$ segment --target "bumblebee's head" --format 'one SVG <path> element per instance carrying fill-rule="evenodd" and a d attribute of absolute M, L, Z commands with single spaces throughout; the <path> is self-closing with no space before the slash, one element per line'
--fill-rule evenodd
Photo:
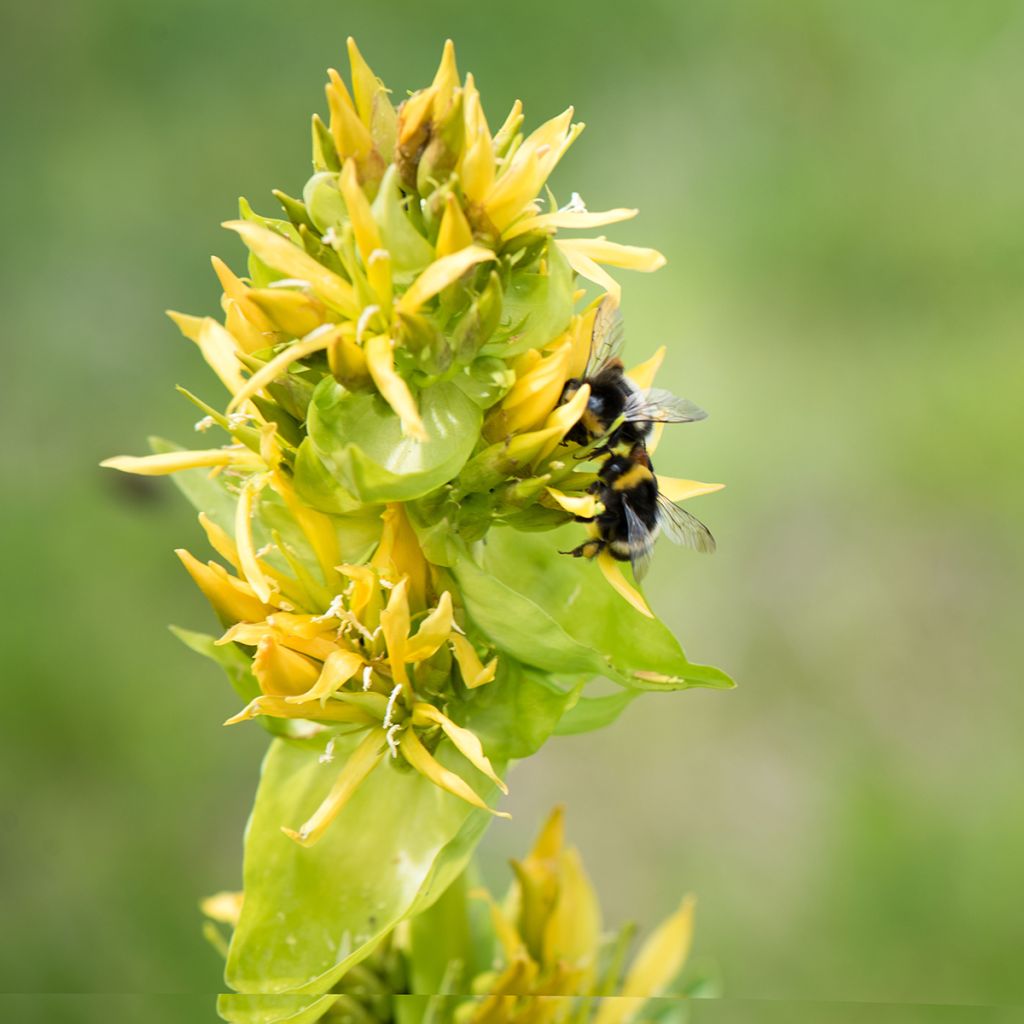
<path fill-rule="evenodd" d="M 567 381 L 563 389 L 560 400 L 560 404 L 564 404 L 570 401 L 578 391 L 581 385 L 581 381 L 577 378 L 572 378 Z"/>

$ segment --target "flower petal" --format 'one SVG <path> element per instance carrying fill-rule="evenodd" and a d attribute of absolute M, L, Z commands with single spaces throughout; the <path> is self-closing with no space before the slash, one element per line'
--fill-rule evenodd
<path fill-rule="evenodd" d="M 421 702 L 413 705 L 412 718 L 413 725 L 438 725 L 455 746 L 471 764 L 495 783 L 504 794 L 508 794 L 508 789 L 504 782 L 498 777 L 484 752 L 479 738 L 469 730 L 455 724 L 437 708 L 432 705 Z"/>
<path fill-rule="evenodd" d="M 643 389 L 651 387 L 655 376 L 661 366 L 668 348 L 662 344 L 650 358 L 628 371 L 627 375 L 636 386 Z"/>
<path fill-rule="evenodd" d="M 296 831 L 282 827 L 282 831 L 290 838 L 304 846 L 310 846 L 315 843 L 352 796 L 364 780 L 386 755 L 388 749 L 383 729 L 373 728 L 350 755 L 329 794 L 310 818 Z"/>
<path fill-rule="evenodd" d="M 397 306 L 398 312 L 408 314 L 416 312 L 422 305 L 449 285 L 455 282 L 468 270 L 479 263 L 496 259 L 492 251 L 481 246 L 472 245 L 436 260 L 421 273 L 398 301 Z"/>
<path fill-rule="evenodd" d="M 421 623 L 415 636 L 410 639 L 406 648 L 405 656 L 408 662 L 414 663 L 422 661 L 430 657 L 439 649 L 452 633 L 453 615 L 451 592 L 445 591 L 441 595 L 437 606 Z"/>
<path fill-rule="evenodd" d="M 625 245 L 609 241 L 603 238 L 594 239 L 573 239 L 559 240 L 558 244 L 567 255 L 571 252 L 584 255 L 598 263 L 645 272 L 652 272 L 664 266 L 666 262 L 664 255 L 652 248 Z"/>
<path fill-rule="evenodd" d="M 369 339 L 364 346 L 368 370 L 378 390 L 401 420 L 403 431 L 409 436 L 421 442 L 429 441 L 429 436 L 420 416 L 411 392 L 406 382 L 395 370 L 392 339 L 384 335 L 379 335 Z"/>
<path fill-rule="evenodd" d="M 662 476 L 659 474 L 657 478 L 659 492 L 675 504 L 691 498 L 711 493 L 724 489 L 725 485 L 716 483 L 704 483 L 697 481 Z"/>
<path fill-rule="evenodd" d="M 597 556 L 596 561 L 609 584 L 636 609 L 646 616 L 653 619 L 655 617 L 642 595 L 627 581 L 621 569 L 620 563 L 606 550 L 602 550 Z"/>
<path fill-rule="evenodd" d="M 571 229 L 585 229 L 604 226 L 632 219 L 639 213 L 637 209 L 618 208 L 599 212 L 562 210 L 551 213 L 541 214 L 518 221 L 502 234 L 505 241 L 530 231 L 564 228 Z"/>
<path fill-rule="evenodd" d="M 464 636 L 455 632 L 449 638 L 463 681 L 467 688 L 474 689 L 492 681 L 496 674 L 498 660 L 495 656 L 485 667 L 471 642 Z"/>

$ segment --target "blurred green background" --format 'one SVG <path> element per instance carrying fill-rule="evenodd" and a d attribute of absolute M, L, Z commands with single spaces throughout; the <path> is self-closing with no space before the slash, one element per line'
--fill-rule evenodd
<path fill-rule="evenodd" d="M 143 451 L 148 432 L 188 441 L 196 414 L 172 385 L 214 394 L 213 378 L 160 311 L 216 312 L 219 291 L 206 257 L 217 252 L 242 269 L 241 245 L 218 227 L 242 194 L 270 213 L 272 186 L 297 194 L 308 173 L 308 115 L 323 108 L 322 79 L 350 33 L 397 96 L 430 80 L 445 36 L 455 37 L 461 70 L 475 73 L 493 124 L 519 96 L 533 125 L 572 102 L 588 127 L 555 176 L 557 195 L 579 190 L 592 209 L 638 204 L 642 216 L 610 235 L 664 250 L 670 264 L 653 277 L 622 273 L 630 357 L 670 345 L 662 382 L 711 410 L 709 422 L 669 431 L 657 462 L 664 473 L 728 482 L 728 489 L 693 506 L 719 536 L 714 559 L 660 546 L 649 594 L 696 659 L 724 665 L 742 684 L 736 692 L 649 696 L 607 732 L 556 741 L 513 773 L 510 823 L 496 822 L 483 849 L 489 878 L 504 878 L 504 857 L 522 852 L 551 802 L 563 800 L 612 922 L 658 920 L 686 889 L 699 894 L 698 959 L 716 964 L 732 999 L 1024 1004 L 1024 806 L 1021 684 L 1024 312 L 1024 8 L 1014 0 L 843 0 L 437 3 L 92 2 L 73 4 L 5 4 L 0 23 L 5 185 L 3 419 L 4 710 L 0 720 L 3 896 L 0 989 L 25 992 L 192 993 L 220 988 L 219 962 L 199 937 L 198 897 L 238 883 L 240 840 L 266 736 L 257 727 L 221 730 L 236 701 L 215 668 L 179 646 L 164 624 L 209 628 L 212 617 L 172 555 L 173 546 L 203 547 L 192 514 L 167 481 L 141 482 L 96 468 L 106 454 Z"/>

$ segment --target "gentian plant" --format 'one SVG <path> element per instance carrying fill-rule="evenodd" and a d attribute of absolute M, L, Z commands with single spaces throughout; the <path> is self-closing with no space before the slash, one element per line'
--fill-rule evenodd
<path fill-rule="evenodd" d="M 585 375 L 598 309 L 619 303 L 620 287 L 606 267 L 653 271 L 665 262 L 656 250 L 560 234 L 630 219 L 632 208 L 589 213 L 576 195 L 560 207 L 545 182 L 582 130 L 570 109 L 527 134 L 519 102 L 493 133 L 471 75 L 460 79 L 449 42 L 433 82 L 397 106 L 350 39 L 351 88 L 332 69 L 326 88 L 329 120 L 313 116 L 313 173 L 299 198 L 275 191 L 284 216 L 262 217 L 242 199 L 239 218 L 225 224 L 249 250 L 244 277 L 213 258 L 223 290 L 223 318 L 169 314 L 210 366 L 228 395 L 184 395 L 202 411 L 196 430 L 222 443 L 194 450 L 153 439 L 153 455 L 109 458 L 110 468 L 147 475 L 172 474 L 197 511 L 215 560 L 177 554 L 221 622 L 217 635 L 176 630 L 188 646 L 222 664 L 241 701 L 227 725 L 256 721 L 273 734 L 244 843 L 244 897 L 216 904 L 232 925 L 225 978 L 239 996 L 224 998 L 221 1011 L 231 1021 L 312 1020 L 337 1010 L 335 995 L 391 957 L 397 927 L 427 928 L 442 895 L 462 879 L 475 847 L 499 807 L 509 763 L 531 755 L 550 737 L 607 726 L 640 692 L 733 685 L 723 671 L 692 663 L 608 549 L 591 561 L 566 557 L 602 506 L 595 452 L 568 437 L 588 406 L 590 386 L 565 387 Z M 536 978 L 557 969 L 532 939 L 536 916 L 525 908 L 525 932 L 497 925 L 509 970 L 520 940 Z M 675 502 L 717 489 L 718 485 L 658 477 L 660 491 Z M 636 388 L 649 388 L 663 349 L 627 373 Z M 618 693 L 591 697 L 587 684 L 601 677 L 619 685 Z M 523 909 L 533 897 L 521 869 Z"/>

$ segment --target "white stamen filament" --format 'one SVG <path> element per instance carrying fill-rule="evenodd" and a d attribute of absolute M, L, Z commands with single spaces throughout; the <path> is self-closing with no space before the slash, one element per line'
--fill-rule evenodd
<path fill-rule="evenodd" d="M 365 307 L 362 311 L 357 322 L 356 333 L 356 343 L 361 344 L 364 331 L 369 321 L 376 313 L 380 312 L 380 306 L 375 304 Z"/>
<path fill-rule="evenodd" d="M 212 415 L 208 415 L 195 422 L 194 427 L 195 431 L 200 432 L 205 432 L 215 425 L 215 421 Z"/>
<path fill-rule="evenodd" d="M 366 665 L 363 670 L 362 675 L 362 687 L 363 691 L 368 691 L 372 683 L 372 668 L 370 665 Z"/>
<path fill-rule="evenodd" d="M 332 618 L 341 618 L 342 604 L 342 595 L 335 595 L 332 599 L 327 609 L 320 615 L 313 617 L 312 622 L 322 622 Z"/>
<path fill-rule="evenodd" d="M 268 288 L 285 288 L 292 287 L 311 288 L 310 282 L 304 279 L 292 278 L 285 278 L 269 282 Z"/>
<path fill-rule="evenodd" d="M 401 683 L 397 683 L 389 696 L 383 721 L 383 726 L 386 730 L 392 726 L 392 715 L 397 698 L 403 687 Z"/>
<path fill-rule="evenodd" d="M 398 755 L 398 748 L 397 743 L 394 738 L 395 733 L 401 728 L 401 725 L 396 724 L 391 726 L 386 730 L 385 737 L 389 747 L 392 758 L 397 759 Z"/>
<path fill-rule="evenodd" d="M 318 760 L 320 764 L 330 764 L 334 759 L 334 753 L 335 739 L 331 738 L 328 742 L 326 747 L 324 753 L 319 756 Z"/>
<path fill-rule="evenodd" d="M 576 213 L 584 213 L 588 212 L 585 204 L 582 198 L 578 192 L 572 192 L 570 202 L 559 209 L 559 212 Z"/>

